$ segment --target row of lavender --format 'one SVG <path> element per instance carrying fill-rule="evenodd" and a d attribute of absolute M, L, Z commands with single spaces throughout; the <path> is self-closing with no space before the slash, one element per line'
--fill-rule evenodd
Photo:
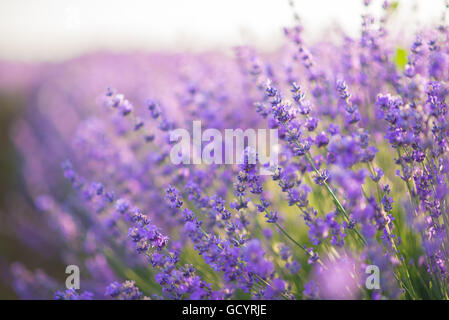
<path fill-rule="evenodd" d="M 24 177 L 28 194 L 41 215 L 53 229 L 64 263 L 81 267 L 81 290 L 68 289 L 41 271 L 31 272 L 18 262 L 12 266 L 15 290 L 24 298 L 95 299 L 221 299 L 242 298 L 285 299 L 383 299 L 449 299 L 448 282 L 448 132 L 446 97 L 449 93 L 449 29 L 445 26 L 421 31 L 407 49 L 397 47 L 387 30 L 390 8 L 387 5 L 380 21 L 364 15 L 360 39 L 342 36 L 342 44 L 320 43 L 310 47 L 303 41 L 301 25 L 285 30 L 287 43 L 281 51 L 271 56 L 261 55 L 251 48 L 237 48 L 233 58 L 222 54 L 137 56 L 131 58 L 104 56 L 76 60 L 48 70 L 30 89 L 28 113 L 16 123 L 13 136 L 24 157 Z M 257 166 L 246 159 L 242 165 L 174 165 L 170 160 L 170 132 L 177 127 L 190 129 L 193 120 L 201 120 L 204 128 L 277 128 L 282 145 L 279 166 L 272 176 L 261 176 Z M 45 252 L 38 239 L 49 235 L 31 237 L 27 228 L 17 228 L 25 243 Z M 380 286 L 373 288 L 366 285 L 368 266 L 376 266 L 380 273 Z M 26 216 L 18 215 L 19 225 L 26 224 Z M 408 56 L 401 61 L 397 54 L 406 51 Z"/>

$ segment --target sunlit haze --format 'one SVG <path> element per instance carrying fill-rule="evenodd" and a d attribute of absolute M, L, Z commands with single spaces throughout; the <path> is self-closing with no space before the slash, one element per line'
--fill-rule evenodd
<path fill-rule="evenodd" d="M 293 25 L 293 14 L 288 0 L 235 0 L 217 1 L 205 0 L 185 1 L 181 0 L 147 1 L 131 0 L 127 1 L 85 0 L 2 0 L 0 4 L 0 58 L 19 60 L 47 60 L 62 59 L 83 53 L 101 50 L 123 51 L 138 50 L 149 50 L 154 51 L 167 50 L 196 51 L 227 48 L 237 45 L 249 44 L 269 50 L 276 48 L 283 42 L 282 27 Z M 360 0 L 337 1 L 333 0 L 295 0 L 295 7 L 306 28 L 306 36 L 313 39 L 338 26 L 351 35 L 356 35 L 359 30 L 361 14 L 366 10 Z M 408 0 L 399 2 L 401 9 L 397 19 L 399 28 L 416 29 L 425 23 L 438 23 L 443 7 L 443 0 L 418 1 Z M 383 0 L 374 0 L 370 8 L 375 13 L 380 11 Z"/>

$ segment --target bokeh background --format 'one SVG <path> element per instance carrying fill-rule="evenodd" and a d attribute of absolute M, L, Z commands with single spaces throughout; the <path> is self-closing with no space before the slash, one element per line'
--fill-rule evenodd
<path fill-rule="evenodd" d="M 181 67 L 186 62 L 176 58 L 179 53 L 191 55 L 193 61 L 205 54 L 217 54 L 232 57 L 232 47 L 248 44 L 268 53 L 277 51 L 284 42 L 282 27 L 292 25 L 295 13 L 299 15 L 306 29 L 305 34 L 309 41 L 325 37 L 330 41 L 341 31 L 354 36 L 360 31 L 360 17 L 364 9 L 362 1 L 356 0 L 337 1 L 333 0 L 294 0 L 294 10 L 288 0 L 196 0 L 192 1 L 174 0 L 158 1 L 76 0 L 1 0 L 0 5 L 0 299 L 13 299 L 17 297 L 11 287 L 10 264 L 19 260 L 31 270 L 41 269 L 56 279 L 65 279 L 64 265 L 59 258 L 61 254 L 56 237 L 52 237 L 52 230 L 34 209 L 32 197 L 27 192 L 23 160 L 14 143 L 15 130 L 25 109 L 30 112 L 36 103 L 36 117 L 45 110 L 45 103 L 61 103 L 55 97 L 72 99 L 82 79 L 99 79 L 98 75 L 102 74 L 101 81 L 93 81 L 90 92 L 84 96 L 95 100 L 95 91 L 100 92 L 110 85 L 125 87 L 131 77 L 170 77 L 157 72 L 157 66 L 148 63 L 149 58 L 158 56 L 163 64 L 171 65 L 162 72 Z M 398 34 L 405 30 L 410 35 L 424 25 L 431 25 L 441 17 L 442 0 L 420 1 L 406 0 L 397 2 L 400 7 L 392 30 Z M 142 91 L 151 84 L 143 81 Z M 53 155 L 48 153 L 49 164 Z M 53 89 L 60 94 L 51 95 Z"/>

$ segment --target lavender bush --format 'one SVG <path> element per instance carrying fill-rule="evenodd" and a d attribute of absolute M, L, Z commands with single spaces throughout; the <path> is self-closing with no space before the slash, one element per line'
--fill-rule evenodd
<path fill-rule="evenodd" d="M 45 68 L 29 87 L 28 108 L 14 126 L 12 136 L 23 157 L 22 169 L 27 198 L 24 204 L 37 209 L 39 217 L 54 231 L 46 234 L 28 225 L 27 208 L 16 207 L 14 230 L 26 244 L 45 255 L 47 242 L 56 243 L 59 258 L 66 264 L 80 266 L 80 289 L 66 289 L 64 282 L 38 270 L 29 270 L 19 261 L 11 265 L 12 285 L 22 298 L 99 299 L 449 299 L 448 180 L 449 173 L 447 104 L 449 73 L 449 29 L 443 21 L 437 29 L 422 29 L 407 47 L 398 46 L 386 27 L 396 5 L 385 2 L 381 19 L 363 15 L 361 36 L 355 39 L 342 34 L 340 43 L 321 42 L 309 46 L 303 39 L 302 24 L 285 29 L 286 45 L 273 55 L 261 54 L 249 47 L 236 47 L 233 58 L 222 54 L 142 55 L 129 56 L 95 55 Z M 170 132 L 177 128 L 191 129 L 192 121 L 201 120 L 203 127 L 224 130 L 230 128 L 278 128 L 280 145 L 279 164 L 272 175 L 261 175 L 259 169 L 264 163 L 253 164 L 246 149 L 242 163 L 234 165 L 174 165 L 170 160 Z M 374 278 L 378 270 L 378 286 Z"/>

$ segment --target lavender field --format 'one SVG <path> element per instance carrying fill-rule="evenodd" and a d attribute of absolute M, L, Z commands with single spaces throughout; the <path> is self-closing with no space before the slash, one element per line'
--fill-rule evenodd
<path fill-rule="evenodd" d="M 53 299 L 62 300 L 107 299 L 186 299 L 197 300 L 260 299 L 267 300 L 328 299 L 449 300 L 449 139 L 448 104 L 449 94 L 449 28 L 446 17 L 449 7 L 444 1 L 434 1 L 441 9 L 441 19 L 407 34 L 389 31 L 400 5 L 394 1 L 365 1 L 360 31 L 356 37 L 336 30 L 337 38 L 307 41 L 308 28 L 302 23 L 300 7 L 291 5 L 292 20 L 286 23 L 281 48 L 263 51 L 249 43 L 227 49 L 192 52 L 102 52 L 88 53 L 58 62 L 28 62 L 0 61 L 0 166 L 0 299 Z M 206 130 L 216 137 L 232 129 L 276 132 L 277 144 L 270 140 L 270 153 L 278 155 L 274 164 L 262 161 L 263 155 L 249 147 L 249 137 L 231 162 L 224 162 L 224 142 L 215 138 L 212 152 L 204 135 Z M 203 132 L 200 161 L 179 157 L 180 139 L 173 132 L 183 132 L 194 137 L 194 125 L 200 121 Z M 382 14 L 370 14 L 376 6 Z M 216 161 L 204 161 L 204 153 Z"/>

